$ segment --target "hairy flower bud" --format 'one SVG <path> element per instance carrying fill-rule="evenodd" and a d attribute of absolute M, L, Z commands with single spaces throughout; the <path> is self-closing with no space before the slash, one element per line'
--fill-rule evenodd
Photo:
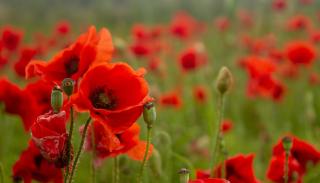
<path fill-rule="evenodd" d="M 51 106 L 53 110 L 54 113 L 58 113 L 61 109 L 63 105 L 63 97 L 61 88 L 59 86 L 55 86 L 52 91 L 51 94 Z"/>
<path fill-rule="evenodd" d="M 62 88 L 64 92 L 67 96 L 71 96 L 74 90 L 74 80 L 73 80 L 70 78 L 65 78 L 62 82 Z"/>
<path fill-rule="evenodd" d="M 229 91 L 233 83 L 233 78 L 232 74 L 228 68 L 226 67 L 222 67 L 219 72 L 216 82 L 216 88 L 218 92 L 222 95 Z"/>
<path fill-rule="evenodd" d="M 145 104 L 143 108 L 144 108 L 143 112 L 143 116 L 144 120 L 148 127 L 148 128 L 152 128 L 153 123 L 156 121 L 156 110 L 153 102 L 149 102 Z"/>

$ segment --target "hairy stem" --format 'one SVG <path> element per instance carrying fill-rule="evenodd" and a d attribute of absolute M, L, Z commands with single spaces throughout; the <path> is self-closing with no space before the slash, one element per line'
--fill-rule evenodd
<path fill-rule="evenodd" d="M 72 167 L 71 173 L 70 174 L 69 183 L 71 183 L 73 179 L 73 176 L 75 172 L 75 170 L 77 166 L 78 161 L 80 157 L 83 147 L 86 136 L 87 131 L 89 124 L 91 120 L 91 117 L 89 117 L 86 122 L 84 128 L 81 139 L 80 145 L 74 161 Z"/>
<path fill-rule="evenodd" d="M 151 141 L 152 128 L 150 127 L 148 127 L 147 134 L 147 143 L 145 152 L 142 164 L 141 165 L 139 173 L 137 180 L 138 183 L 142 183 L 142 178 L 145 166 L 146 166 L 148 154 L 149 153 L 149 149 Z"/>

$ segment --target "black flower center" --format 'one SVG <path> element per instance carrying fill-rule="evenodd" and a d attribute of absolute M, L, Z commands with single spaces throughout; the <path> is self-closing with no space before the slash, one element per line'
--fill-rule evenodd
<path fill-rule="evenodd" d="M 79 57 L 77 56 L 73 56 L 71 57 L 65 62 L 64 67 L 65 65 L 65 70 L 68 76 L 69 77 L 76 73 L 78 71 L 79 61 Z"/>
<path fill-rule="evenodd" d="M 111 91 L 109 90 L 106 91 L 103 86 L 103 88 L 99 88 L 95 90 L 91 93 L 90 97 L 89 97 L 92 104 L 95 108 L 102 109 L 106 109 L 110 110 L 115 109 L 116 105 L 116 101 L 114 96 L 113 96 Z"/>
<path fill-rule="evenodd" d="M 40 155 L 38 155 L 34 157 L 34 162 L 37 168 L 40 168 L 42 160 L 43 160 L 43 157 Z"/>

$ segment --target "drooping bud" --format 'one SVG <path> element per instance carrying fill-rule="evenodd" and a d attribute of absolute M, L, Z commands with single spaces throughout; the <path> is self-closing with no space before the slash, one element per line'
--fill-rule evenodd
<path fill-rule="evenodd" d="M 73 80 L 70 78 L 65 78 L 62 82 L 62 88 L 64 92 L 67 96 L 71 96 L 73 94 L 74 88 L 74 80 Z"/>
<path fill-rule="evenodd" d="M 285 151 L 286 152 L 290 152 L 290 151 L 292 147 L 292 138 L 288 136 L 285 136 L 282 140 L 282 144 L 283 148 Z"/>
<path fill-rule="evenodd" d="M 233 78 L 232 74 L 228 68 L 224 66 L 220 69 L 216 82 L 216 88 L 218 92 L 222 95 L 229 91 L 233 83 Z"/>
<path fill-rule="evenodd" d="M 58 113 L 62 107 L 63 105 L 63 98 L 62 91 L 60 87 L 56 85 L 53 89 L 51 93 L 51 106 L 53 110 L 54 113 Z"/>
<path fill-rule="evenodd" d="M 143 111 L 143 116 L 144 120 L 148 127 L 148 128 L 152 128 L 152 126 L 156 120 L 156 110 L 153 102 L 149 102 L 147 103 L 142 107 L 144 108 Z"/>
<path fill-rule="evenodd" d="M 180 183 L 188 183 L 189 181 L 189 170 L 185 168 L 181 168 L 183 169 L 180 169 L 178 173 L 179 173 L 180 177 Z"/>

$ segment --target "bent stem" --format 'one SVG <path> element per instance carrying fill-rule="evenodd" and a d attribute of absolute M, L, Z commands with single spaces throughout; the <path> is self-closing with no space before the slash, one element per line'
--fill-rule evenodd
<path fill-rule="evenodd" d="M 91 183 L 95 183 L 96 181 L 96 168 L 94 162 L 96 155 L 96 148 L 95 139 L 94 128 L 92 128 L 91 135 L 92 150 L 93 148 L 92 152 L 91 165 Z"/>
<path fill-rule="evenodd" d="M 289 157 L 290 151 L 286 152 L 285 153 L 285 158 L 284 173 L 284 183 L 288 183 L 289 181 Z"/>
<path fill-rule="evenodd" d="M 66 183 L 68 179 L 69 173 L 69 167 L 71 156 L 71 149 L 72 139 L 74 124 L 74 116 L 73 107 L 71 104 L 70 111 L 70 124 L 68 140 L 67 145 L 67 166 L 65 172 L 64 183 Z M 67 99 L 70 100 L 70 98 Z"/>
<path fill-rule="evenodd" d="M 147 159 L 149 151 L 150 143 L 151 143 L 151 139 L 152 127 L 148 126 L 147 133 L 147 143 L 145 152 L 142 164 L 141 165 L 139 174 L 137 180 L 138 183 L 142 183 L 142 178 L 145 166 L 146 166 Z"/>
<path fill-rule="evenodd" d="M 117 156 L 112 159 L 114 159 L 113 170 L 113 175 L 112 182 L 115 183 L 119 183 L 119 161 Z"/>
<path fill-rule="evenodd" d="M 81 139 L 80 145 L 74 161 L 70 175 L 69 182 L 70 183 L 72 182 L 74 173 L 77 166 L 78 161 L 82 151 L 84 143 L 85 140 L 88 127 L 91 120 L 91 117 L 89 117 L 86 122 L 84 128 Z"/>
<path fill-rule="evenodd" d="M 219 95 L 218 99 L 217 114 L 218 117 L 216 129 L 217 130 L 216 135 L 216 137 L 213 145 L 211 146 L 215 148 L 210 152 L 214 152 L 212 153 L 211 168 L 211 177 L 215 176 L 214 175 L 214 167 L 216 162 L 215 162 L 217 158 L 219 150 L 218 150 L 221 139 L 220 137 L 222 137 L 221 126 L 222 121 L 223 117 L 224 103 L 224 95 L 220 94 Z"/>

